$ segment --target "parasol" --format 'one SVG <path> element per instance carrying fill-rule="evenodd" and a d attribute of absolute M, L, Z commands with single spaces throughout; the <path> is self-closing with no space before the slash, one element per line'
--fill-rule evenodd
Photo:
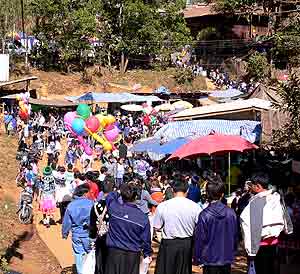
<path fill-rule="evenodd" d="M 175 110 L 175 108 L 172 104 L 168 103 L 164 103 L 166 104 L 162 104 L 154 107 L 154 108 L 157 112 L 162 111 L 170 111 Z"/>
<path fill-rule="evenodd" d="M 190 103 L 186 101 L 180 100 L 182 101 L 178 101 L 172 104 L 172 105 L 174 108 L 175 109 L 189 109 L 193 108 L 193 105 Z"/>
<path fill-rule="evenodd" d="M 228 180 L 229 187 L 228 189 L 230 194 L 230 164 L 231 166 L 230 153 L 233 152 L 243 152 L 249 150 L 253 150 L 259 147 L 253 144 L 239 136 L 235 135 L 229 135 L 211 134 L 206 136 L 198 138 L 182 146 L 171 155 L 168 160 L 179 158 L 179 159 L 204 155 L 221 154 L 228 153 L 228 157 L 229 167 L 228 174 L 229 182 Z"/>
<path fill-rule="evenodd" d="M 121 108 L 122 109 L 129 112 L 138 112 L 143 110 L 143 106 L 135 104 L 128 104 L 126 105 L 122 105 Z"/>

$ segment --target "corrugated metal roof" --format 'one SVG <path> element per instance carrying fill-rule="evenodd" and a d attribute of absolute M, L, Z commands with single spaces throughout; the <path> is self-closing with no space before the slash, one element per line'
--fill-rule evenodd
<path fill-rule="evenodd" d="M 219 114 L 223 114 L 251 109 L 266 110 L 271 110 L 271 103 L 270 101 L 254 98 L 255 99 L 242 100 L 238 100 L 233 102 L 217 104 L 212 105 L 193 108 L 182 111 L 170 117 L 175 120 L 179 120 L 197 118 L 210 116 L 214 116 Z"/>

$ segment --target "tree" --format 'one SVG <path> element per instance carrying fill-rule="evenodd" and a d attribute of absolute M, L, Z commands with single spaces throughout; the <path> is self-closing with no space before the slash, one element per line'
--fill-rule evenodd
<path fill-rule="evenodd" d="M 273 136 L 273 146 L 278 149 L 283 149 L 289 152 L 294 152 L 300 150 L 300 70 L 294 70 L 290 75 L 290 79 L 286 83 L 282 83 L 279 87 L 278 94 L 281 100 L 281 104 L 274 106 L 284 113 L 288 115 L 289 118 L 287 123 L 286 123 L 278 130 L 274 131 Z"/>
<path fill-rule="evenodd" d="M 83 64 L 83 58 L 82 54 L 91 48 L 88 38 L 97 37 L 100 46 L 96 50 L 96 54 L 103 65 L 116 65 L 120 67 L 121 72 L 125 72 L 130 59 L 137 59 L 141 58 L 150 59 L 170 60 L 170 53 L 187 44 L 191 39 L 190 32 L 185 23 L 181 10 L 183 6 L 183 0 L 170 1 L 154 0 L 84 0 L 31 0 L 30 8 L 36 19 L 35 33 L 42 43 L 40 50 L 36 55 L 41 57 L 45 64 L 56 64 L 68 71 L 71 65 L 78 60 Z"/>
<path fill-rule="evenodd" d="M 248 61 L 247 64 L 247 70 L 249 77 L 254 79 L 256 81 L 265 79 L 269 74 L 270 72 L 270 67 L 268 63 L 268 61 L 265 55 L 257 52 L 256 52 L 250 56 Z"/>
<path fill-rule="evenodd" d="M 300 14 L 296 13 L 291 15 L 283 20 L 280 25 L 280 29 L 279 30 L 274 37 L 274 47 L 273 51 L 275 62 L 278 67 L 283 67 L 287 64 L 293 67 L 300 67 Z"/>
<path fill-rule="evenodd" d="M 20 20 L 21 16 L 21 5 L 19 0 L 0 0 L 0 39 L 2 39 L 2 47 L 4 47 L 4 42 L 7 37 L 14 35 L 14 33 L 17 29 L 17 24 Z M 4 50 L 4 48 L 1 49 Z"/>
<path fill-rule="evenodd" d="M 112 54 L 116 62 L 120 61 L 120 69 L 124 73 L 130 57 L 141 56 L 146 56 L 151 57 L 155 56 L 163 62 L 166 58 L 170 61 L 170 53 L 179 47 L 187 44 L 191 39 L 190 32 L 180 11 L 182 7 L 182 1 L 154 1 L 132 0 L 123 1 L 121 0 L 101 0 L 102 8 L 99 12 L 102 24 L 106 28 L 101 33 L 105 50 L 108 54 L 109 59 Z"/>
<path fill-rule="evenodd" d="M 69 0 L 63 0 L 59 1 L 55 0 L 32 0 L 30 4 L 31 11 L 36 18 L 36 25 L 34 29 L 34 32 L 40 41 L 40 47 L 35 55 L 40 57 L 45 65 L 50 64 L 57 66 L 68 72 L 73 61 L 79 62 L 83 66 L 83 60 L 84 52 L 90 50 L 91 46 L 88 40 L 96 34 L 96 18 L 95 16 L 99 6 L 97 0 L 79 0 L 75 1 Z"/>

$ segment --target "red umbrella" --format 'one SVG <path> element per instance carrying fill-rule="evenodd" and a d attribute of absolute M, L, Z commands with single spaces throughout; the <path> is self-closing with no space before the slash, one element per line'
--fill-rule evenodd
<path fill-rule="evenodd" d="M 193 156 L 210 155 L 219 153 L 234 152 L 244 152 L 242 151 L 257 149 L 258 147 L 246 140 L 239 136 L 231 135 L 226 135 L 212 134 L 210 135 L 204 136 L 196 139 L 184 145 L 177 150 L 170 156 L 168 160 L 178 158 L 180 159 Z"/>
<path fill-rule="evenodd" d="M 230 161 L 231 163 L 230 156 L 230 152 L 243 152 L 249 150 L 253 150 L 259 147 L 253 144 L 239 136 L 233 135 L 225 135 L 213 134 L 202 137 L 198 138 L 182 146 L 171 155 L 167 160 L 174 159 L 179 158 L 179 159 L 196 156 L 217 154 L 222 153 L 228 153 L 228 167 L 229 165 L 228 174 L 228 186 L 229 184 L 228 191 L 230 195 Z"/>

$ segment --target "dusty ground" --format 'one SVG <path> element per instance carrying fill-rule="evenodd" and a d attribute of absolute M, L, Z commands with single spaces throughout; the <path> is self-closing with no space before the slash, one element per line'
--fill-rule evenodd
<path fill-rule="evenodd" d="M 195 79 L 191 85 L 177 85 L 173 76 L 176 74 L 176 69 L 172 68 L 164 71 L 138 70 L 129 71 L 122 75 L 117 71 L 94 67 L 92 67 L 87 70 L 87 76 L 83 78 L 83 73 L 73 73 L 67 74 L 56 72 L 48 72 L 32 69 L 30 71 L 27 75 L 36 76 L 40 79 L 31 82 L 31 88 L 37 90 L 39 95 L 43 97 L 62 98 L 65 96 L 78 95 L 88 91 L 95 91 L 99 92 L 103 91 L 110 92 L 117 92 L 132 91 L 135 84 L 139 84 L 143 87 L 137 92 L 150 93 L 155 89 L 163 85 L 167 87 L 173 92 L 179 92 L 183 90 L 188 91 L 195 90 L 195 91 L 211 89 L 212 91 L 215 87 L 205 78 L 200 76 Z M 17 73 L 12 74 L 11 79 L 19 79 L 26 76 L 25 72 L 20 68 Z M 9 87 L 12 89 L 21 89 L 25 87 L 24 83 Z M 109 83 L 121 85 L 117 88 Z"/>
<path fill-rule="evenodd" d="M 16 141 L 14 137 L 5 137 L 1 130 L 0 141 L 0 198 L 0 256 L 2 259 L 2 266 L 6 267 L 6 260 L 9 264 L 6 268 L 17 273 L 28 274 L 39 274 L 43 273 L 48 274 L 57 274 L 61 273 L 61 269 L 53 254 L 49 252 L 48 248 L 40 238 L 37 233 L 34 225 L 23 225 L 19 224 L 16 214 L 16 207 L 19 195 L 19 190 L 16 186 L 14 181 L 16 174 L 17 167 L 15 159 L 16 147 Z"/>

